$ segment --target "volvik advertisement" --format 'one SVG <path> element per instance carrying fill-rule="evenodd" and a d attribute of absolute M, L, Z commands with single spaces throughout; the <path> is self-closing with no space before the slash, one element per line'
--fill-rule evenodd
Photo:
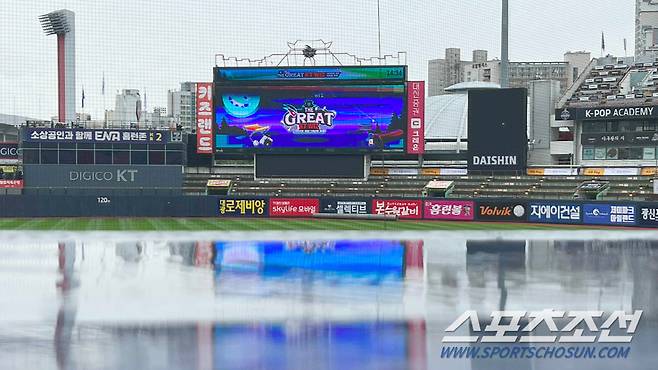
<path fill-rule="evenodd" d="M 477 203 L 477 220 L 506 221 L 519 222 L 527 220 L 526 204 L 524 202 L 504 201 L 500 202 L 492 201 L 481 201 Z"/>
<path fill-rule="evenodd" d="M 468 171 L 525 171 L 527 158 L 527 89 L 509 89 L 473 90 L 468 93 Z"/>

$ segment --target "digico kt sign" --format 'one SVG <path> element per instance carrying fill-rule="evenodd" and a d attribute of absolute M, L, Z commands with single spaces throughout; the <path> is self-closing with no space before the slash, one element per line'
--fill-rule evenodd
<path fill-rule="evenodd" d="M 69 171 L 69 180 L 72 182 L 131 182 L 129 183 L 135 182 L 135 177 L 139 170 L 122 169 L 118 169 L 115 171 Z"/>

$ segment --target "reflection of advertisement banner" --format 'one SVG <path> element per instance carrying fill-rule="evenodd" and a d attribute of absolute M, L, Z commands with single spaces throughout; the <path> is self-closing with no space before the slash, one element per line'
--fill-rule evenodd
<path fill-rule="evenodd" d="M 639 211 L 640 209 L 638 220 L 640 225 L 647 226 L 658 226 L 658 205 L 653 206 L 643 206 L 639 207 Z"/>
<path fill-rule="evenodd" d="M 319 212 L 319 199 L 315 198 L 270 198 L 269 205 L 269 215 L 272 217 L 308 217 Z"/>
<path fill-rule="evenodd" d="M 529 222 L 552 223 L 567 223 L 576 224 L 581 222 L 581 206 L 576 204 L 572 204 L 549 202 L 529 202 L 528 209 L 529 213 L 528 218 Z"/>
<path fill-rule="evenodd" d="M 344 67 L 294 67 L 266 68 L 252 67 L 228 68 L 217 67 L 214 71 L 214 81 L 219 84 L 232 84 L 261 83 L 264 81 L 277 82 L 312 81 L 319 83 L 326 81 L 333 81 L 337 80 L 344 81 L 396 81 L 403 82 L 406 77 L 405 66 L 346 66 Z"/>
<path fill-rule="evenodd" d="M 212 123 L 212 83 L 196 83 L 196 132 L 197 146 L 196 148 L 197 154 L 211 154 L 214 150 L 213 146 Z"/>
<path fill-rule="evenodd" d="M 353 214 L 370 214 L 369 200 L 363 199 L 362 200 L 356 199 L 341 199 L 321 198 L 320 203 L 320 213 L 340 214 L 344 214 L 348 215 Z"/>
<path fill-rule="evenodd" d="M 521 202 L 505 201 L 498 202 L 494 201 L 479 201 L 477 205 L 477 215 L 476 219 L 481 220 L 512 221 L 526 221 L 526 208 L 525 204 Z"/>
<path fill-rule="evenodd" d="M 12 189 L 22 189 L 23 187 L 23 180 L 0 180 L 0 188 L 5 189 L 11 188 Z"/>
<path fill-rule="evenodd" d="M 429 200 L 424 202 L 424 219 L 431 219 L 454 220 L 473 220 L 474 218 L 475 206 L 473 201 L 463 201 L 441 200 Z"/>
<path fill-rule="evenodd" d="M 407 154 L 424 154 L 424 140 L 425 106 L 425 85 L 424 81 L 408 81 L 407 102 L 407 110 L 408 114 L 407 131 Z"/>
<path fill-rule="evenodd" d="M 55 129 L 33 128 L 23 128 L 23 141 L 35 143 L 38 142 L 65 142 L 88 143 L 132 143 L 139 144 L 179 142 L 182 141 L 182 134 L 178 132 L 162 131 L 132 130 L 87 129 Z"/>
<path fill-rule="evenodd" d="M 219 199 L 219 212 L 220 216 L 266 216 L 267 208 L 267 200 L 263 199 Z"/>
<path fill-rule="evenodd" d="M 583 206 L 584 214 L 583 220 L 585 224 L 605 225 L 636 225 L 636 209 L 634 205 L 612 204 L 586 204 Z"/>
<path fill-rule="evenodd" d="M 372 213 L 380 215 L 396 215 L 402 219 L 421 219 L 422 217 L 421 211 L 422 205 L 422 201 L 418 200 L 372 200 Z"/>

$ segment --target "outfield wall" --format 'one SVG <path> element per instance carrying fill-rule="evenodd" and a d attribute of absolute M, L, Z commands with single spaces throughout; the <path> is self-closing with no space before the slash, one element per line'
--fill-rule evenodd
<path fill-rule="evenodd" d="M 493 198 L 470 199 L 404 198 L 397 199 L 385 198 L 341 198 L 333 197 L 311 198 L 268 198 L 264 197 L 242 198 L 216 196 L 106 196 L 8 195 L 0 197 L 0 217 L 216 217 L 239 218 L 262 217 L 280 218 L 309 217 L 316 213 L 353 214 L 394 214 L 405 220 L 514 222 L 545 224 L 599 225 L 621 226 L 658 227 L 658 203 L 641 202 L 567 201 L 533 200 Z"/>

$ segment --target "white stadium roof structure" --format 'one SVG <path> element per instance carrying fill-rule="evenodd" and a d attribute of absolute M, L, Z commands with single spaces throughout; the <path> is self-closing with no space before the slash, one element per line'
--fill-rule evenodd
<path fill-rule="evenodd" d="M 500 85 L 495 83 L 474 81 L 476 82 L 464 82 L 453 85 L 445 89 L 448 94 L 428 97 L 426 101 L 425 111 L 426 121 L 425 128 L 426 150 L 449 151 L 466 150 L 466 143 L 460 142 L 467 138 L 468 114 L 468 91 L 476 89 L 499 89 Z"/>

